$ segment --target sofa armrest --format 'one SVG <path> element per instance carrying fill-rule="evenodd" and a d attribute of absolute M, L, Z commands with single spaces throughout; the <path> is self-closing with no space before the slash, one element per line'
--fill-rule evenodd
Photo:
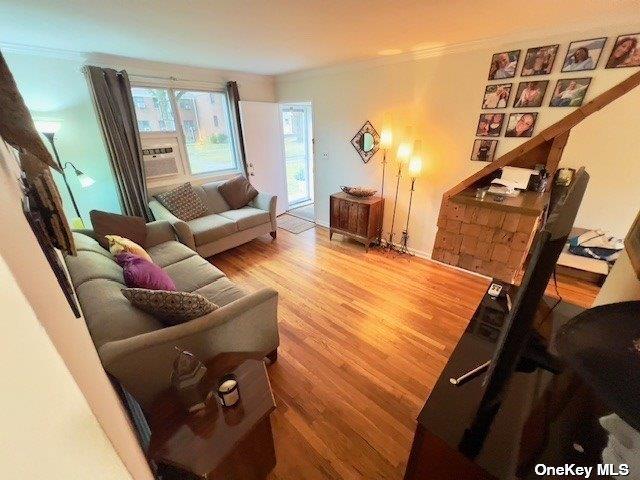
<path fill-rule="evenodd" d="M 265 193 L 258 193 L 258 195 L 254 198 L 253 202 L 253 206 L 256 208 L 267 211 L 269 212 L 270 216 L 272 231 L 276 231 L 277 226 L 276 219 L 276 214 L 277 196 Z"/>
<path fill-rule="evenodd" d="M 156 219 L 168 221 L 172 226 L 180 242 L 195 251 L 196 251 L 195 242 L 193 235 L 190 228 L 187 223 L 173 215 L 167 208 L 162 205 L 159 201 L 152 199 L 149 203 L 149 207 Z"/>
<path fill-rule="evenodd" d="M 126 339 L 106 343 L 99 348 L 100 357 L 106 370 L 117 378 L 124 386 L 143 406 L 149 404 L 160 393 L 170 386 L 169 379 L 176 353 L 175 346 L 188 350 L 204 361 L 224 352 L 256 352 L 258 356 L 263 356 L 276 349 L 279 343 L 277 324 L 277 313 L 278 293 L 274 289 L 264 288 L 228 304 L 206 315 L 178 325 L 161 329 Z"/>
<path fill-rule="evenodd" d="M 155 220 L 157 221 L 150 222 L 146 224 L 147 230 L 147 234 L 145 242 L 145 247 L 152 247 L 166 242 L 176 240 L 176 234 L 170 222 L 163 220 Z"/>

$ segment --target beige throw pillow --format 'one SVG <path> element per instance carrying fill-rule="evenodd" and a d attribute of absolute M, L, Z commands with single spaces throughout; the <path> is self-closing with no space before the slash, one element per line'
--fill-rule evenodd
<path fill-rule="evenodd" d="M 108 242 L 108 247 L 111 254 L 115 256 L 123 252 L 128 252 L 144 259 L 152 263 L 153 261 L 149 254 L 141 246 L 129 239 L 115 235 L 106 235 L 105 237 Z"/>
<path fill-rule="evenodd" d="M 188 182 L 167 192 L 162 193 L 155 196 L 157 200 L 171 212 L 175 216 L 184 221 L 188 221 L 205 215 L 207 211 L 207 207 L 194 190 L 191 184 Z"/>
<path fill-rule="evenodd" d="M 218 306 L 201 295 L 192 293 L 162 290 L 152 290 L 137 288 L 126 288 L 121 290 L 123 294 L 130 302 L 133 306 L 153 315 L 165 324 L 170 326 L 180 324 L 207 314 L 217 309 Z"/>
<path fill-rule="evenodd" d="M 258 195 L 258 191 L 253 187 L 245 177 L 240 175 L 230 179 L 218 186 L 218 190 L 228 204 L 233 209 L 239 209 L 245 206 L 250 202 Z"/>

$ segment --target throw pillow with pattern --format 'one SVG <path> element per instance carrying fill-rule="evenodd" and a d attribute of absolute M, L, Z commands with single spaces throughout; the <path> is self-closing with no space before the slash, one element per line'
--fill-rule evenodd
<path fill-rule="evenodd" d="M 207 211 L 207 207 L 194 190 L 191 184 L 188 182 L 169 191 L 156 195 L 156 199 L 174 215 L 178 218 L 184 221 L 188 221 L 205 215 Z"/>
<path fill-rule="evenodd" d="M 121 290 L 123 294 L 130 302 L 133 306 L 153 315 L 168 326 L 177 325 L 202 316 L 216 310 L 218 306 L 201 295 L 193 293 L 162 290 L 153 290 L 138 288 L 126 288 Z"/>

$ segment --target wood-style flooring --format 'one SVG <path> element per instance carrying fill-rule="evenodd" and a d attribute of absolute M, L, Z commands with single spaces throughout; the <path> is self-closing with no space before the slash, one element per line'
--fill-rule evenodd
<path fill-rule="evenodd" d="M 329 242 L 327 229 L 318 227 L 296 235 L 280 229 L 274 242 L 267 236 L 213 257 L 211 261 L 237 283 L 249 289 L 270 286 L 279 291 L 279 328 L 281 341 L 278 361 L 268 369 L 277 405 L 272 420 L 277 452 L 277 465 L 269 479 L 313 480 L 318 479 L 400 479 L 403 475 L 413 436 L 416 417 L 488 285 L 488 280 L 430 261 L 373 250 L 366 254 L 360 244 L 336 237 Z M 558 279 L 560 292 L 565 300 L 588 305 L 599 290 L 596 286 Z"/>

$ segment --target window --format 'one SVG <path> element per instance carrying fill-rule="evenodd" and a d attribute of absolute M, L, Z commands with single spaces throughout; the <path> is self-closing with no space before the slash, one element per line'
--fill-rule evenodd
<path fill-rule="evenodd" d="M 221 121 L 221 119 L 228 119 L 228 108 L 226 94 L 219 92 L 204 92 L 179 90 L 174 92 L 179 105 L 178 112 L 183 127 L 191 172 L 196 174 L 237 169 L 237 163 L 229 129 L 229 121 Z M 215 117 L 219 118 L 216 126 Z M 191 108 L 182 108 L 188 105 Z"/>
<path fill-rule="evenodd" d="M 136 110 L 137 109 L 145 109 L 146 107 L 146 101 L 144 97 L 138 96 L 134 96 L 133 98 Z"/>
<path fill-rule="evenodd" d="M 133 87 L 132 92 L 134 100 L 135 111 L 138 123 L 139 130 L 147 132 L 152 131 L 169 131 L 174 132 L 176 129 L 173 112 L 168 89 L 146 88 Z M 147 109 L 147 98 L 153 104 L 154 108 Z M 145 129 L 142 125 L 144 123 L 149 127 Z"/>
<path fill-rule="evenodd" d="M 132 87 L 132 95 L 143 100 L 146 108 L 138 108 L 138 102 L 134 101 L 137 120 L 140 132 L 145 132 L 144 137 L 172 139 L 182 145 L 182 158 L 183 169 L 187 174 L 198 175 L 239 170 L 230 124 L 228 99 L 226 94 L 222 92 L 179 90 L 167 88 L 154 88 Z"/>

